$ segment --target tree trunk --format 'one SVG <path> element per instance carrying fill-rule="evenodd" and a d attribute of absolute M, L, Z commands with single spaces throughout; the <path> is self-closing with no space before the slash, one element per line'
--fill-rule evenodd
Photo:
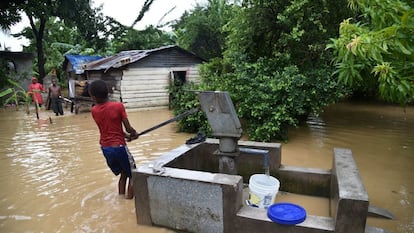
<path fill-rule="evenodd" d="M 45 67 L 44 69 L 45 62 L 43 48 L 42 42 L 42 38 L 36 37 L 36 44 L 37 52 L 38 64 L 37 64 L 39 72 L 39 82 L 43 83 L 43 78 L 44 78 L 46 74 L 45 73 Z"/>
<path fill-rule="evenodd" d="M 37 67 L 38 65 L 39 78 L 39 82 L 42 83 L 43 79 L 45 76 L 45 67 L 44 69 L 45 61 L 43 49 L 43 44 L 42 44 L 44 32 L 46 21 L 45 17 L 41 17 L 39 20 L 39 29 L 37 29 L 32 16 L 28 14 L 27 14 L 33 32 L 36 39 L 36 43 L 37 55 L 38 62 Z"/>

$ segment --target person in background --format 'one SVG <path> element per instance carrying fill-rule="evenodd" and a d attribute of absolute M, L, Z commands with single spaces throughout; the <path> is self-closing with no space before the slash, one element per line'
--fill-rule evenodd
<path fill-rule="evenodd" d="M 100 135 L 100 141 L 101 149 L 106 160 L 107 165 L 116 176 L 121 175 L 118 184 L 118 191 L 120 195 L 126 195 L 127 199 L 133 199 L 133 185 L 131 179 L 131 169 L 136 168 L 135 162 L 126 145 L 126 138 L 130 141 L 138 138 L 138 135 L 135 129 L 129 123 L 124 105 L 120 102 L 112 102 L 108 100 L 108 88 L 105 82 L 101 80 L 96 80 L 89 84 L 89 93 L 91 97 L 96 104 L 91 108 L 91 114 L 99 129 Z M 127 181 L 128 179 L 127 194 L 126 191 L 126 187 Z M 126 132 L 124 132 L 123 127 L 125 128 Z"/>
<path fill-rule="evenodd" d="M 49 88 L 48 97 L 51 101 L 51 106 L 54 113 L 55 113 L 57 117 L 59 114 L 61 115 L 65 114 L 63 113 L 62 102 L 62 98 L 61 89 L 59 85 L 57 85 L 57 81 L 56 79 L 52 79 L 52 84 Z"/>
<path fill-rule="evenodd" d="M 37 78 L 36 77 L 32 77 L 31 81 L 32 81 L 28 88 L 28 93 L 34 103 L 35 102 L 40 107 L 42 106 L 43 102 L 43 98 L 41 94 L 41 92 L 45 92 L 45 90 L 42 84 L 39 83 Z"/>

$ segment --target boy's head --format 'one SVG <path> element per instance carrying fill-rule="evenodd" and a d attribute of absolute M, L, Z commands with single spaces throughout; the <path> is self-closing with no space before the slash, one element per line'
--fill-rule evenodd
<path fill-rule="evenodd" d="M 98 103 L 100 103 L 105 102 L 108 98 L 108 88 L 106 84 L 103 80 L 96 80 L 91 83 L 90 83 L 88 87 L 90 96 Z"/>

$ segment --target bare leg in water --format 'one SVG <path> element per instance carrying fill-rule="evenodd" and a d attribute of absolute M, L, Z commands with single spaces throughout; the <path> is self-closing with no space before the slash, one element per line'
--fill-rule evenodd
<path fill-rule="evenodd" d="M 129 180 L 128 185 L 128 192 L 126 198 L 127 199 L 133 199 L 133 187 L 132 183 L 131 178 L 127 179 Z"/>
<path fill-rule="evenodd" d="M 119 191 L 119 195 L 125 195 L 126 189 L 126 184 L 128 178 L 128 184 L 126 199 L 132 199 L 133 197 L 133 189 L 131 179 L 127 177 L 125 173 L 123 172 L 121 172 L 120 178 L 118 184 Z"/>

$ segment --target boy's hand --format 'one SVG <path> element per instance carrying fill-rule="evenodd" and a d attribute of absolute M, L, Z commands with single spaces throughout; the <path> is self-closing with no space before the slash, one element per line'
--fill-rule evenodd
<path fill-rule="evenodd" d="M 139 138 L 139 136 L 136 132 L 132 134 L 126 134 L 125 132 L 125 137 L 128 142 L 129 142 L 131 141 Z"/>
<path fill-rule="evenodd" d="M 136 133 L 132 134 L 129 136 L 129 141 L 131 141 L 139 138 L 139 135 Z"/>

